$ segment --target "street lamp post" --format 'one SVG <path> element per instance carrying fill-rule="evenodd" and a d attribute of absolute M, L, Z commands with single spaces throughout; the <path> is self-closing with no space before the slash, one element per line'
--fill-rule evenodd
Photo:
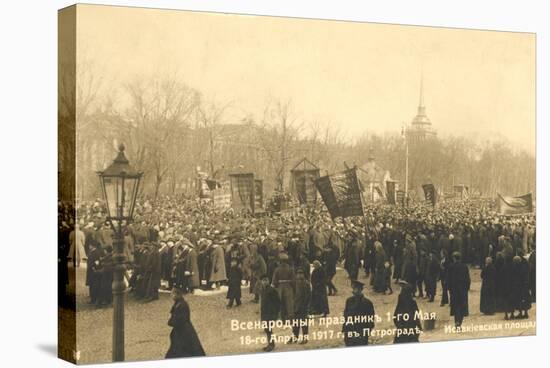
<path fill-rule="evenodd" d="M 125 147 L 121 143 L 117 156 L 111 165 L 98 174 L 103 195 L 107 209 L 107 219 L 110 223 L 114 231 L 113 248 L 113 257 L 114 269 L 112 289 L 113 295 L 113 324 L 112 347 L 112 361 L 124 361 L 124 296 L 126 287 L 124 281 L 124 277 L 126 269 L 126 258 L 124 254 L 124 245 L 123 226 L 132 220 L 134 208 L 141 178 L 143 173 L 137 171 L 131 167 L 124 153 Z"/>

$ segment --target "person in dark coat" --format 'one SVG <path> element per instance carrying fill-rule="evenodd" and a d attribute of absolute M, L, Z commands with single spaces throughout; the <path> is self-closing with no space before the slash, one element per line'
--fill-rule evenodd
<path fill-rule="evenodd" d="M 531 299 L 532 303 L 536 303 L 536 249 L 532 251 L 532 252 L 529 256 L 528 265 L 529 263 L 529 288 L 531 296 Z"/>
<path fill-rule="evenodd" d="M 281 253 L 279 257 L 281 263 L 277 267 L 274 271 L 273 275 L 272 284 L 278 291 L 281 302 L 281 319 L 284 321 L 292 319 L 294 314 L 294 292 L 295 276 L 293 268 L 289 265 L 289 256 L 285 253 Z"/>
<path fill-rule="evenodd" d="M 272 351 L 275 347 L 274 339 L 272 339 L 273 330 L 272 323 L 278 320 L 281 308 L 281 302 L 278 291 L 270 284 L 269 277 L 266 275 L 261 276 L 262 290 L 260 308 L 260 315 L 261 321 L 269 323 L 264 330 L 266 334 L 268 345 L 263 348 L 264 351 L 268 352 Z"/>
<path fill-rule="evenodd" d="M 453 262 L 449 270 L 448 277 L 448 285 L 450 296 L 450 315 L 454 317 L 456 327 L 461 327 L 464 317 L 469 316 L 468 305 L 468 294 L 470 287 L 470 282 L 471 282 L 468 268 L 461 260 L 461 254 L 458 252 L 453 252 Z"/>
<path fill-rule="evenodd" d="M 195 329 L 192 324 L 190 314 L 190 309 L 188 304 L 184 299 L 183 294 L 183 290 L 176 287 L 172 291 L 172 296 L 174 303 L 170 312 L 171 316 L 167 324 L 172 328 L 170 335 L 170 346 L 164 358 L 174 358 L 200 356 L 206 355 Z"/>
<path fill-rule="evenodd" d="M 506 266 L 504 256 L 502 252 L 497 252 L 495 259 L 495 271 L 496 275 L 495 280 L 495 294 L 496 312 L 505 312 L 507 305 L 506 291 L 507 285 L 507 275 L 508 271 Z"/>
<path fill-rule="evenodd" d="M 312 292 L 311 303 L 311 314 L 320 314 L 325 316 L 329 313 L 329 309 L 327 293 L 326 276 L 324 269 L 319 261 L 315 260 L 313 263 L 313 267 L 314 269 L 311 275 Z"/>
<path fill-rule="evenodd" d="M 406 282 L 403 281 L 400 283 L 401 287 L 401 291 L 398 297 L 398 301 L 393 316 L 393 320 L 397 330 L 394 339 L 394 344 L 400 343 L 419 342 L 419 335 L 422 328 L 421 322 L 419 316 L 419 311 L 418 306 L 413 297 L 413 288 Z"/>
<path fill-rule="evenodd" d="M 164 242 L 160 242 L 161 248 L 159 252 L 161 260 L 161 279 L 168 281 L 168 288 L 171 289 L 173 285 L 172 273 L 174 265 L 174 254 L 175 256 L 174 242 L 171 240 L 166 243 Z"/>
<path fill-rule="evenodd" d="M 440 278 L 442 290 L 442 296 L 440 306 L 447 305 L 449 303 L 448 282 L 448 276 L 449 270 L 451 263 L 447 250 L 443 248 L 440 251 L 441 258 L 440 261 Z"/>
<path fill-rule="evenodd" d="M 267 266 L 265 261 L 263 257 L 256 251 L 252 251 L 249 262 L 251 271 L 250 288 L 250 292 L 254 294 L 253 302 L 257 303 L 259 302 L 262 288 L 262 284 L 260 278 L 267 273 Z"/>
<path fill-rule="evenodd" d="M 89 288 L 90 304 L 96 304 L 98 300 L 99 295 L 101 288 L 101 273 L 99 269 L 100 265 L 100 260 L 102 255 L 102 251 L 98 247 L 96 242 L 92 240 L 89 245 L 86 274 L 86 284 Z"/>
<path fill-rule="evenodd" d="M 385 293 L 386 289 L 385 274 L 385 265 L 387 258 L 385 251 L 382 245 L 378 240 L 374 244 L 374 250 L 375 248 L 374 257 L 375 261 L 374 266 L 374 272 L 373 279 L 374 277 L 373 287 L 374 291 L 378 293 Z"/>
<path fill-rule="evenodd" d="M 229 300 L 227 308 L 232 308 L 235 302 L 237 307 L 241 305 L 241 283 L 243 275 L 242 269 L 238 263 L 237 259 L 232 259 L 229 270 L 228 285 L 228 289 L 226 298 Z"/>
<path fill-rule="evenodd" d="M 531 307 L 531 303 L 529 289 L 529 268 L 528 261 L 523 256 L 523 252 L 521 248 L 517 248 L 518 256 L 513 257 L 512 272 L 513 277 L 510 277 L 510 283 L 509 290 L 511 302 L 509 310 L 511 310 L 511 318 L 528 318 L 528 311 Z M 518 315 L 514 317 L 514 310 L 520 311 Z"/>
<path fill-rule="evenodd" d="M 482 285 L 480 295 L 480 312 L 486 315 L 493 315 L 496 311 L 496 269 L 494 265 L 491 257 L 487 257 L 485 261 L 485 265 L 481 272 Z"/>
<path fill-rule="evenodd" d="M 294 315 L 295 319 L 300 321 L 301 325 L 294 325 L 292 329 L 294 337 L 288 343 L 294 343 L 300 340 L 300 329 L 302 333 L 300 344 L 306 344 L 308 341 L 308 317 L 312 293 L 311 285 L 305 277 L 304 270 L 298 269 L 296 274 L 295 295 L 295 304 L 294 302 L 295 311 Z"/>
<path fill-rule="evenodd" d="M 159 296 L 158 289 L 159 291 L 161 280 L 161 259 L 158 247 L 158 245 L 152 242 L 149 247 L 149 251 L 146 258 L 145 275 L 146 283 L 145 300 L 148 301 L 158 300 Z"/>
<path fill-rule="evenodd" d="M 433 302 L 436 294 L 437 285 L 437 281 L 439 280 L 441 271 L 439 262 L 434 252 L 436 251 L 433 251 L 428 254 L 428 258 L 426 264 L 424 279 L 426 291 L 426 294 L 428 298 L 428 302 Z"/>
<path fill-rule="evenodd" d="M 332 280 L 336 274 L 336 266 L 340 257 L 340 252 L 338 248 L 335 244 L 331 242 L 324 252 L 323 257 L 323 266 L 325 270 L 328 290 L 328 296 L 336 295 L 337 289 L 332 281 Z"/>
<path fill-rule="evenodd" d="M 397 240 L 394 240 L 393 257 L 394 268 L 393 275 L 393 279 L 398 283 L 402 276 L 403 260 L 403 252 L 404 248 L 402 243 Z"/>
<path fill-rule="evenodd" d="M 352 229 L 350 231 L 346 246 L 345 263 L 345 268 L 351 281 L 357 280 L 359 270 L 360 266 L 361 256 L 361 252 L 359 244 L 358 235 L 357 231 Z"/>
<path fill-rule="evenodd" d="M 416 245 L 414 241 L 410 235 L 406 235 L 406 245 L 404 249 L 403 258 L 403 262 L 402 279 L 411 285 L 414 289 L 414 294 L 416 291 L 416 287 L 418 275 L 418 258 L 416 249 Z"/>
<path fill-rule="evenodd" d="M 110 305 L 112 302 L 112 292 L 113 274 L 113 270 L 114 266 L 112 258 L 112 246 L 108 245 L 104 247 L 104 255 L 100 258 L 99 263 L 98 269 L 101 275 L 100 284 L 100 288 L 97 301 L 97 305 Z"/>
<path fill-rule="evenodd" d="M 342 331 L 344 335 L 344 340 L 345 346 L 357 346 L 368 345 L 370 332 L 375 326 L 374 320 L 375 316 L 375 312 L 373 304 L 370 300 L 363 295 L 363 290 L 364 284 L 356 280 L 352 282 L 352 289 L 353 295 L 346 300 L 344 312 L 344 318 L 346 322 L 343 324 Z M 353 322 L 355 318 L 362 318 L 360 317 L 366 318 L 367 321 Z"/>
<path fill-rule="evenodd" d="M 425 279 L 428 260 L 428 256 L 424 249 L 420 249 L 418 256 L 417 279 L 416 277 L 417 283 L 418 297 L 423 298 L 425 297 L 424 288 Z"/>

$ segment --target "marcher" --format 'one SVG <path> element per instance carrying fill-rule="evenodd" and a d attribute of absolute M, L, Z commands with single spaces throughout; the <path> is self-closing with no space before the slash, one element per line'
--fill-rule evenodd
<path fill-rule="evenodd" d="M 420 333 L 422 326 L 419 316 L 419 311 L 418 306 L 413 297 L 413 288 L 405 281 L 400 281 L 401 291 L 398 297 L 398 301 L 393 316 L 393 320 L 397 329 L 395 333 L 394 343 L 401 343 L 418 342 Z"/>
<path fill-rule="evenodd" d="M 469 316 L 468 303 L 468 292 L 470 288 L 470 277 L 468 268 L 461 260 L 461 254 L 458 252 L 453 252 L 453 262 L 449 270 L 448 277 L 448 284 L 450 296 L 450 315 L 454 316 L 455 326 L 457 327 L 461 327 L 464 317 Z"/>
<path fill-rule="evenodd" d="M 363 295 L 364 283 L 354 280 L 352 283 L 352 291 L 353 295 L 346 300 L 344 312 L 344 318 L 346 322 L 343 325 L 342 331 L 344 335 L 344 342 L 346 346 L 355 346 L 368 345 L 370 332 L 375 326 L 374 317 L 375 319 L 375 312 L 373 304 L 370 300 Z M 363 317 L 365 321 L 360 321 Z"/>
<path fill-rule="evenodd" d="M 261 277 L 262 289 L 260 309 L 260 313 L 261 321 L 267 322 L 267 326 L 264 330 L 267 338 L 267 345 L 263 349 L 264 351 L 269 352 L 275 348 L 275 342 L 273 338 L 273 330 L 272 323 L 274 324 L 279 318 L 281 307 L 281 300 L 277 291 L 270 283 L 269 278 L 266 274 Z"/>
<path fill-rule="evenodd" d="M 195 330 L 191 321 L 190 310 L 188 303 L 184 300 L 183 290 L 175 286 L 172 290 L 172 298 L 174 302 L 170 312 L 171 315 L 168 324 L 172 329 L 170 335 L 170 346 L 164 358 L 174 358 L 198 356 L 204 356 L 206 355 L 199 338 Z"/>
<path fill-rule="evenodd" d="M 311 313 L 316 315 L 319 314 L 324 316 L 328 315 L 330 311 L 329 309 L 327 293 L 326 275 L 324 269 L 319 261 L 315 260 L 313 263 L 313 270 L 311 276 L 312 293 L 311 302 Z"/>
<path fill-rule="evenodd" d="M 229 273 L 228 285 L 227 298 L 229 300 L 227 308 L 232 308 L 234 303 L 235 303 L 237 307 L 241 305 L 241 283 L 243 275 L 242 270 L 236 259 L 232 259 L 231 262 Z"/>
<path fill-rule="evenodd" d="M 281 253 L 279 257 L 281 263 L 278 265 L 273 274 L 272 284 L 278 291 L 281 303 L 281 319 L 284 321 L 292 319 L 294 314 L 294 292 L 295 276 L 294 271 L 289 264 L 289 256 L 285 253 Z"/>
<path fill-rule="evenodd" d="M 293 333 L 294 337 L 288 342 L 291 343 L 300 342 L 300 344 L 306 344 L 309 338 L 308 317 L 312 293 L 311 285 L 306 278 L 303 270 L 299 269 L 296 274 L 295 297 L 295 304 L 294 317 L 296 321 L 300 321 L 298 325 L 293 325 Z M 302 333 L 300 336 L 300 330 Z"/>
<path fill-rule="evenodd" d="M 480 295 L 480 312 L 486 315 L 493 315 L 496 311 L 496 270 L 491 257 L 487 257 L 485 260 L 485 265 L 481 271 L 481 275 L 482 283 Z"/>

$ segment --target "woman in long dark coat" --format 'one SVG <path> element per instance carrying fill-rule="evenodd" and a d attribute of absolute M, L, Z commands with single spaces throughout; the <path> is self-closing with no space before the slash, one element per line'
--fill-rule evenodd
<path fill-rule="evenodd" d="M 413 298 L 413 289 L 407 282 L 401 282 L 402 287 L 401 290 L 393 317 L 394 323 L 398 331 L 395 335 L 394 339 L 394 343 L 400 343 L 419 342 L 419 331 L 422 330 L 421 322 L 419 318 L 419 311 L 417 303 Z M 413 331 L 416 333 L 408 333 Z"/>
<path fill-rule="evenodd" d="M 492 257 L 487 257 L 485 261 L 485 267 L 482 269 L 481 274 L 482 283 L 480 297 L 480 312 L 486 315 L 493 315 L 496 310 L 496 269 L 492 261 Z"/>
<path fill-rule="evenodd" d="M 329 310 L 326 279 L 326 274 L 319 261 L 314 261 L 313 264 L 314 269 L 311 275 L 312 292 L 311 303 L 311 312 L 314 314 L 320 314 L 325 315 L 329 314 Z"/>
<path fill-rule="evenodd" d="M 171 316 L 167 324 L 172 328 L 170 335 L 170 346 L 166 354 L 165 358 L 172 358 L 198 356 L 206 356 L 197 334 L 190 320 L 190 311 L 189 306 L 184 299 L 182 290 L 178 288 L 174 288 L 172 291 L 172 296 L 174 303 L 171 309 Z"/>

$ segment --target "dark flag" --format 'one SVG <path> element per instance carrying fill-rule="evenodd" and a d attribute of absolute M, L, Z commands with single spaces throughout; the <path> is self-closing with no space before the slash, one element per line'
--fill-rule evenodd
<path fill-rule="evenodd" d="M 360 189 L 355 167 L 336 174 L 324 176 L 315 180 L 315 184 L 332 218 L 338 217 L 359 216 L 364 216 Z"/>
<path fill-rule="evenodd" d="M 532 194 L 530 193 L 525 195 L 516 197 L 504 197 L 498 194 L 498 210 L 499 214 L 508 215 L 512 215 L 528 213 L 533 212 Z"/>
<path fill-rule="evenodd" d="M 402 205 L 403 206 L 405 206 L 405 191 L 401 190 L 397 190 L 399 191 L 396 191 L 396 202 Z"/>
<path fill-rule="evenodd" d="M 424 192 L 425 198 L 426 201 L 431 203 L 433 207 L 436 203 L 436 192 L 435 188 L 433 184 L 423 184 L 422 187 Z"/>
<path fill-rule="evenodd" d="M 395 182 L 393 181 L 386 181 L 386 193 L 387 191 L 386 197 L 389 204 L 395 205 L 396 203 L 396 197 Z"/>

